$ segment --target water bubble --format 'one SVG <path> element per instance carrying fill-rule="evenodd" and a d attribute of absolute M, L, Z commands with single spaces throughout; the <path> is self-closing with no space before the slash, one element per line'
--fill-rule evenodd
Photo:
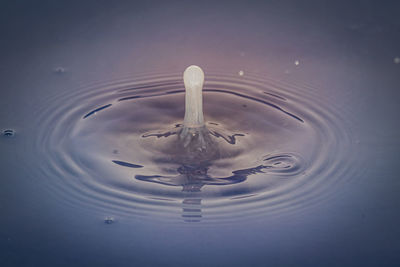
<path fill-rule="evenodd" d="M 396 64 L 400 64 L 400 57 L 395 57 L 393 60 L 394 63 Z"/>
<path fill-rule="evenodd" d="M 115 220 L 113 217 L 109 216 L 105 218 L 104 221 L 105 224 L 112 224 L 116 221 Z"/>
<path fill-rule="evenodd" d="M 66 72 L 66 69 L 62 67 L 55 67 L 53 71 L 58 74 L 61 74 Z"/>
<path fill-rule="evenodd" d="M 297 60 L 293 63 L 297 66 L 300 64 L 299 60 Z"/>
<path fill-rule="evenodd" d="M 5 129 L 7 130 L 3 130 L 2 135 L 6 137 L 13 137 L 15 135 L 15 131 L 11 129 Z"/>
<path fill-rule="evenodd" d="M 243 76 L 244 74 L 244 72 L 245 71 L 241 70 L 238 72 L 239 76 Z"/>

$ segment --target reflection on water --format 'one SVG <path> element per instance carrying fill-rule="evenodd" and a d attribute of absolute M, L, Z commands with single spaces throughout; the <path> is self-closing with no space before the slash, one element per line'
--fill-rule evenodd
<path fill-rule="evenodd" d="M 182 201 L 182 218 L 183 218 L 185 222 L 200 222 L 201 220 L 202 215 L 201 204 L 201 199 L 193 198 L 187 198 Z"/>
<path fill-rule="evenodd" d="M 188 166 L 182 165 L 176 171 L 180 174 L 176 176 L 147 175 L 134 175 L 137 180 L 165 185 L 182 187 L 182 192 L 188 193 L 182 203 L 183 204 L 182 215 L 187 222 L 199 221 L 201 217 L 201 198 L 190 198 L 192 193 L 197 193 L 201 192 L 202 187 L 209 185 L 223 186 L 227 185 L 231 185 L 244 182 L 251 175 L 259 173 L 264 173 L 268 171 L 268 169 L 276 169 L 285 170 L 298 166 L 292 166 L 289 164 L 284 164 L 285 159 L 293 157 L 290 155 L 283 155 L 279 156 L 271 156 L 264 159 L 264 164 L 251 168 L 233 171 L 231 176 L 225 177 L 213 177 L 208 174 L 208 166 Z M 129 163 L 124 163 L 124 166 L 132 165 L 137 166 Z M 193 220 L 192 216 L 198 218 L 198 220 Z M 240 190 L 236 194 L 241 195 Z M 191 214 L 195 210 L 195 215 Z"/>

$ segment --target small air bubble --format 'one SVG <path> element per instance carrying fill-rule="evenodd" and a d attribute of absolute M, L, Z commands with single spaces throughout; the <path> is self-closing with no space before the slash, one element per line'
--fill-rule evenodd
<path fill-rule="evenodd" d="M 293 63 L 297 66 L 300 64 L 299 60 L 297 60 Z"/>
<path fill-rule="evenodd" d="M 56 67 L 54 70 L 55 73 L 60 74 L 67 72 L 66 71 L 66 69 L 62 67 Z"/>
<path fill-rule="evenodd" d="M 400 64 L 400 57 L 395 57 L 393 60 L 394 63 L 396 64 Z"/>
<path fill-rule="evenodd" d="M 107 217 L 104 219 L 104 223 L 107 224 L 111 224 L 115 222 L 115 219 L 112 217 Z"/>
<path fill-rule="evenodd" d="M 238 72 L 239 76 L 243 76 L 244 75 L 244 71 L 241 70 Z"/>
<path fill-rule="evenodd" d="M 2 135 L 6 137 L 13 137 L 15 135 L 15 131 L 11 129 L 5 129 L 7 130 L 3 130 Z"/>

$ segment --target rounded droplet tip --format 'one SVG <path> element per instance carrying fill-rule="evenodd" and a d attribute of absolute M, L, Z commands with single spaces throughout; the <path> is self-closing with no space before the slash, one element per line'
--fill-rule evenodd
<path fill-rule="evenodd" d="M 202 91 L 204 79 L 204 73 L 201 68 L 195 65 L 192 65 L 185 69 L 183 76 L 186 91 L 185 98 L 185 109 L 184 126 L 186 127 L 193 128 L 202 127 L 204 123 L 203 115 L 202 102 Z"/>
<path fill-rule="evenodd" d="M 204 80 L 204 73 L 202 69 L 198 66 L 194 65 L 190 65 L 192 66 L 187 67 L 183 75 L 184 82 L 186 87 L 197 87 L 201 86 L 202 87 Z"/>

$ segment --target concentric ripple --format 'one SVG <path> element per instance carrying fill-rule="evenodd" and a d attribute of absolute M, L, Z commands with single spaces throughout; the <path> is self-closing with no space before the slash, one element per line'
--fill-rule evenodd
<path fill-rule="evenodd" d="M 204 88 L 204 109 L 207 135 L 217 152 L 210 158 L 200 163 L 194 158 L 187 157 L 179 142 L 178 135 L 181 130 L 184 111 L 184 89 L 181 73 L 152 75 L 95 84 L 70 91 L 52 98 L 36 118 L 41 126 L 35 149 L 42 162 L 40 168 L 43 185 L 65 202 L 102 213 L 124 216 L 147 216 L 164 219 L 181 218 L 186 221 L 201 221 L 236 220 L 238 215 L 242 218 L 278 213 L 298 212 L 310 206 L 320 204 L 334 196 L 341 184 L 350 176 L 352 152 L 350 136 L 346 129 L 346 118 L 327 100 L 310 87 L 290 85 L 257 76 L 235 76 L 217 73 L 207 73 Z"/>

